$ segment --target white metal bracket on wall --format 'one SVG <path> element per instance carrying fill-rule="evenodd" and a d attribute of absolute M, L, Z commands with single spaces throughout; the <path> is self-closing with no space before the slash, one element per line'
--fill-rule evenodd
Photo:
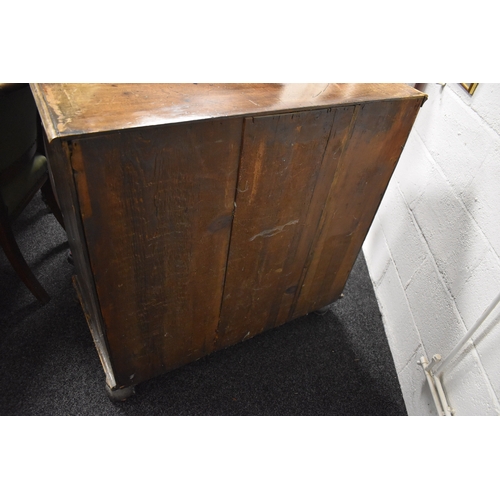
<path fill-rule="evenodd" d="M 448 403 L 443 387 L 442 376 L 444 369 L 455 357 L 466 343 L 483 323 L 500 302 L 500 292 L 485 310 L 468 332 L 464 336 L 446 358 L 443 360 L 439 354 L 435 354 L 429 363 L 424 355 L 417 363 L 422 366 L 439 416 L 449 416 L 454 415 L 454 412 Z"/>

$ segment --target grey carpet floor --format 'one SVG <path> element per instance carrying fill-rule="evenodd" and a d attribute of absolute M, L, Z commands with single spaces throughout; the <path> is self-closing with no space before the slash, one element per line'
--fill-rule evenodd
<path fill-rule="evenodd" d="M 19 279 L 0 249 L 0 415 L 314 415 L 348 416 L 365 415 L 406 415 L 405 407 L 372 285 L 361 253 L 350 276 L 342 299 L 331 305 L 325 315 L 310 314 L 235 346 L 212 354 L 191 364 L 138 385 L 135 396 L 122 403 L 111 403 L 105 392 L 105 377 L 82 311 L 71 285 L 72 266 L 65 260 L 68 247 L 65 233 L 37 195 L 14 224 L 18 242 L 26 259 L 52 298 L 47 305 L 41 307 Z"/>

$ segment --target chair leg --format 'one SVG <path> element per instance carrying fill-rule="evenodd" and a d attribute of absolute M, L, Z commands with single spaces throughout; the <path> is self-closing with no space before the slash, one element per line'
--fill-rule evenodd
<path fill-rule="evenodd" d="M 48 206 L 62 227 L 65 229 L 63 218 L 58 204 L 53 191 L 49 177 L 41 188 L 42 195 L 45 202 Z"/>
<path fill-rule="evenodd" d="M 50 297 L 34 275 L 25 260 L 18 246 L 11 228 L 10 224 L 4 220 L 2 220 L 0 226 L 0 243 L 3 248 L 8 259 L 26 286 L 43 305 L 50 301 Z"/>

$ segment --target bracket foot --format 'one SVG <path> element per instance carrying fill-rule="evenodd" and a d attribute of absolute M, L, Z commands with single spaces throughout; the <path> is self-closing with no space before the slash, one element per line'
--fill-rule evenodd
<path fill-rule="evenodd" d="M 106 384 L 106 391 L 109 398 L 112 402 L 122 402 L 135 394 L 135 386 L 131 386 L 123 388 L 112 389 Z"/>

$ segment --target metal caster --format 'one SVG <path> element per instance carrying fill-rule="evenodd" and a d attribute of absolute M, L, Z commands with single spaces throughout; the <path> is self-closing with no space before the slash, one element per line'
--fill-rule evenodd
<path fill-rule="evenodd" d="M 135 386 L 131 386 L 123 388 L 112 389 L 106 384 L 106 391 L 109 398 L 112 402 L 122 402 L 135 394 Z"/>

